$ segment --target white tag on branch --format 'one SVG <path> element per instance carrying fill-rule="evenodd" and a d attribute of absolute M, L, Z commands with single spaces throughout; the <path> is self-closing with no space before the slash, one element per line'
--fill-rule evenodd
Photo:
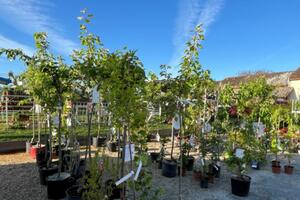
<path fill-rule="evenodd" d="M 176 114 L 172 121 L 172 125 L 175 130 L 179 130 L 180 128 L 180 121 L 179 116 L 180 115 Z"/>
<path fill-rule="evenodd" d="M 42 108 L 41 105 L 35 104 L 35 113 L 40 114 L 42 112 Z"/>
<path fill-rule="evenodd" d="M 134 155 L 135 145 L 133 144 L 126 144 L 125 147 L 125 162 L 126 162 L 130 161 L 134 159 Z M 131 148 L 128 147 L 130 146 Z"/>
<path fill-rule="evenodd" d="M 100 95 L 95 86 L 92 91 L 92 103 L 99 103 Z"/>
<path fill-rule="evenodd" d="M 59 122 L 59 116 L 54 116 L 53 119 L 53 124 L 57 126 L 58 126 Z"/>
<path fill-rule="evenodd" d="M 71 117 L 67 117 L 66 122 L 67 126 L 70 127 L 72 126 L 72 121 Z"/>
<path fill-rule="evenodd" d="M 237 148 L 235 152 L 235 156 L 241 159 L 244 157 L 244 149 Z"/>
<path fill-rule="evenodd" d="M 201 162 L 202 166 L 204 166 L 204 159 L 202 157 Z"/>
<path fill-rule="evenodd" d="M 135 175 L 134 180 L 135 182 L 137 180 L 141 170 L 142 166 L 142 162 L 140 159 L 139 163 L 138 168 Z"/>
<path fill-rule="evenodd" d="M 214 168 L 218 171 L 219 171 L 219 168 L 215 165 L 213 165 Z"/>
<path fill-rule="evenodd" d="M 157 132 L 156 137 L 156 139 L 159 143 L 160 141 L 160 136 Z"/>
<path fill-rule="evenodd" d="M 117 186 L 121 184 L 127 180 L 134 175 L 134 171 L 131 171 L 131 172 L 122 178 L 120 179 L 115 183 L 116 185 Z"/>

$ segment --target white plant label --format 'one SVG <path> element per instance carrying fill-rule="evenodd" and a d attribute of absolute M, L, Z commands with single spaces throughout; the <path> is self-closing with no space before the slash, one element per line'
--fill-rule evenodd
<path fill-rule="evenodd" d="M 58 126 L 59 122 L 59 116 L 54 116 L 53 119 L 53 124 L 57 126 Z"/>
<path fill-rule="evenodd" d="M 100 95 L 96 88 L 97 87 L 93 88 L 92 93 L 92 103 L 99 103 Z"/>
<path fill-rule="evenodd" d="M 204 159 L 201 159 L 201 163 L 203 167 L 204 165 Z"/>
<path fill-rule="evenodd" d="M 67 117 L 66 122 L 67 126 L 70 127 L 72 126 L 72 121 L 71 117 Z"/>
<path fill-rule="evenodd" d="M 131 172 L 127 174 L 127 175 L 120 179 L 115 183 L 116 185 L 117 186 L 121 184 L 127 180 L 134 175 L 134 171 L 131 171 Z"/>
<path fill-rule="evenodd" d="M 219 171 L 219 168 L 215 165 L 213 165 L 216 170 Z"/>
<path fill-rule="evenodd" d="M 241 159 L 244 157 L 244 149 L 237 148 L 235 152 L 235 156 Z"/>
<path fill-rule="evenodd" d="M 135 175 L 134 180 L 135 182 L 137 180 L 139 175 L 142 168 L 142 162 L 140 159 L 139 163 L 138 168 Z"/>
<path fill-rule="evenodd" d="M 42 112 L 42 108 L 41 105 L 35 104 L 35 113 L 40 114 Z"/>
<path fill-rule="evenodd" d="M 160 141 L 160 136 L 157 132 L 156 137 L 156 139 L 159 143 Z"/>
<path fill-rule="evenodd" d="M 125 162 L 131 161 L 132 158 L 132 160 L 134 159 L 134 155 L 135 145 L 133 144 L 126 144 L 125 147 Z M 130 145 L 131 149 L 129 147 Z M 130 154 L 131 152 L 131 156 Z"/>
<path fill-rule="evenodd" d="M 180 115 L 176 114 L 172 121 L 172 125 L 175 130 L 179 130 L 180 128 L 180 121 L 179 116 Z"/>

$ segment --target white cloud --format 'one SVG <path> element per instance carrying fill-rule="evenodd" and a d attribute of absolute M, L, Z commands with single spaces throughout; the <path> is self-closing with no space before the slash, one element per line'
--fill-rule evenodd
<path fill-rule="evenodd" d="M 26 54 L 31 56 L 32 54 L 33 56 L 34 50 L 32 48 L 28 46 L 18 42 L 10 39 L 0 34 L 0 47 L 3 48 L 19 48 L 23 50 Z"/>
<path fill-rule="evenodd" d="M 174 50 L 169 64 L 171 66 L 178 66 L 183 53 L 186 41 L 190 38 L 191 32 L 197 24 L 203 24 L 204 34 L 211 24 L 215 21 L 218 14 L 221 10 L 223 5 L 223 0 L 180 0 L 179 5 L 178 12 L 178 16 L 176 20 L 175 32 L 174 36 L 173 41 Z"/>
<path fill-rule="evenodd" d="M 46 14 L 49 8 L 55 9 L 53 4 L 47 1 L 31 0 L 0 0 L 0 11 L 1 13 L 0 18 L 7 22 L 11 25 L 23 32 L 31 35 L 35 32 L 47 32 L 49 39 L 51 43 L 51 47 L 62 54 L 67 55 L 71 53 L 71 50 L 77 47 L 77 44 L 63 36 L 62 34 L 64 30 L 58 22 L 54 20 Z"/>

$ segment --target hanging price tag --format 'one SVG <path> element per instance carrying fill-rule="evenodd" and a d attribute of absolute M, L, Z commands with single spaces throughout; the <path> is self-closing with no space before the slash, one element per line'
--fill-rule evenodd
<path fill-rule="evenodd" d="M 42 108 L 41 105 L 35 104 L 35 113 L 40 114 L 42 112 Z"/>
<path fill-rule="evenodd" d="M 134 155 L 135 145 L 133 144 L 126 144 L 125 147 L 125 162 L 131 161 L 132 158 L 132 160 L 134 159 Z M 130 146 L 131 148 L 128 147 Z M 130 154 L 131 152 L 131 156 Z"/>
<path fill-rule="evenodd" d="M 241 159 L 244 157 L 244 149 L 237 148 L 235 152 L 235 156 Z"/>
<path fill-rule="evenodd" d="M 139 163 L 138 168 L 135 175 L 134 180 L 135 182 L 137 180 L 141 170 L 142 166 L 142 162 L 140 159 Z"/>
<path fill-rule="evenodd" d="M 96 88 L 97 87 L 93 88 L 92 93 L 92 103 L 99 103 L 100 95 Z"/>
<path fill-rule="evenodd" d="M 180 115 L 176 114 L 172 121 L 172 125 L 175 130 L 179 130 L 180 128 L 180 121 L 179 116 Z"/>
<path fill-rule="evenodd" d="M 134 171 L 131 171 L 131 172 L 119 180 L 115 183 L 116 185 L 117 186 L 121 184 L 127 180 L 134 175 Z"/>
<path fill-rule="evenodd" d="M 57 126 L 58 126 L 59 122 L 59 117 L 57 116 L 56 115 L 53 119 L 53 124 Z"/>

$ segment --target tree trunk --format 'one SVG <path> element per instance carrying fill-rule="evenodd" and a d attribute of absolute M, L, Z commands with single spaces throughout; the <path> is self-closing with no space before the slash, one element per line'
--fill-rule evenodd
<path fill-rule="evenodd" d="M 127 127 L 126 125 L 122 126 L 124 127 L 123 134 L 123 151 L 122 160 L 121 173 L 121 177 L 124 177 L 125 169 L 125 148 L 127 137 Z M 125 184 L 124 182 L 122 189 L 122 193 L 121 198 L 124 200 L 125 200 Z"/>
<path fill-rule="evenodd" d="M 58 177 L 60 177 L 61 170 L 62 164 L 62 156 L 61 141 L 61 123 L 62 107 L 62 99 L 59 93 L 58 106 L 58 119 L 59 117 L 58 126 L 58 134 L 59 156 L 59 164 L 58 173 Z"/>

